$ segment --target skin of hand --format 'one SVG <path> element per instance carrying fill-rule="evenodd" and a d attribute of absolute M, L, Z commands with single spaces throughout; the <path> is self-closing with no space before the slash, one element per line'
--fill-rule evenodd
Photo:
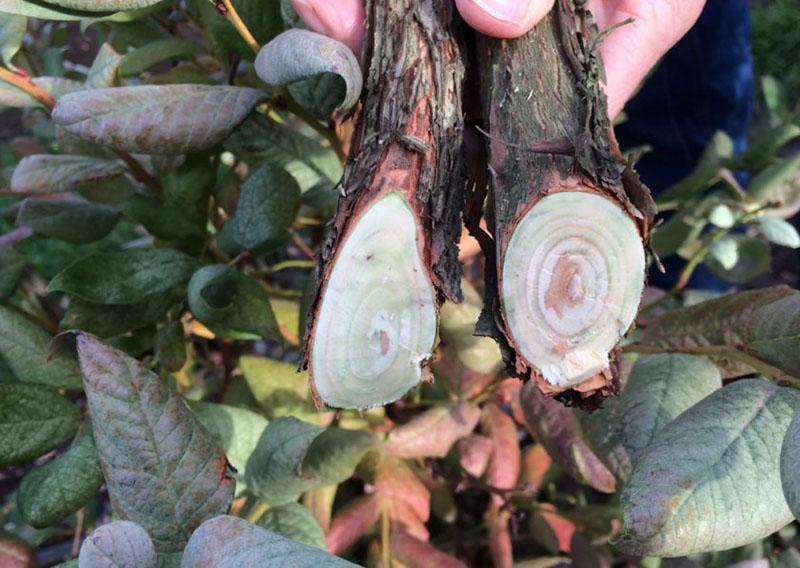
<path fill-rule="evenodd" d="M 615 30 L 601 43 L 600 50 L 606 69 L 607 83 L 605 87 L 610 117 L 616 117 L 658 60 L 685 35 L 698 19 L 706 0 L 589 0 L 589 5 L 601 32 L 631 17 L 634 21 Z M 477 31 L 497 38 L 511 38 L 523 35 L 535 26 L 553 7 L 555 0 L 454 0 L 463 19 Z M 364 36 L 364 13 L 363 0 L 292 0 L 293 6 L 309 29 L 346 43 L 358 56 Z"/>

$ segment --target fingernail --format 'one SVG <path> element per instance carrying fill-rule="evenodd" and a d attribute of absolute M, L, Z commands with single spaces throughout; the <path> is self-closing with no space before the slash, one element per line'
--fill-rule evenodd
<path fill-rule="evenodd" d="M 529 2 L 522 0 L 472 0 L 474 4 L 496 19 L 516 23 L 525 18 L 529 9 Z"/>

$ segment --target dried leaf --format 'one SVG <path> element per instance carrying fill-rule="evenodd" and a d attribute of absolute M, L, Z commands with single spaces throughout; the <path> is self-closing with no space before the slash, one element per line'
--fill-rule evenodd
<path fill-rule="evenodd" d="M 233 497 L 234 481 L 225 455 L 190 412 L 180 396 L 170 390 L 162 380 L 138 361 L 86 334 L 78 333 L 76 339 L 96 444 L 114 510 L 120 518 L 134 521 L 146 529 L 159 552 L 180 552 L 192 531 L 208 518 L 227 512 Z"/>
<path fill-rule="evenodd" d="M 94 89 L 66 95 L 59 100 L 52 113 L 53 121 L 68 132 L 86 140 L 109 146 L 115 149 L 144 154 L 178 155 L 208 149 L 220 142 L 243 121 L 256 105 L 266 97 L 265 93 L 256 89 L 222 86 L 188 85 L 165 85 Z"/>
<path fill-rule="evenodd" d="M 583 438 L 575 411 L 550 398 L 544 397 L 534 382 L 529 382 L 522 388 L 520 400 L 525 418 L 527 428 L 546 449 L 553 461 L 579 482 L 585 483 L 601 492 L 612 493 L 616 490 L 616 480 L 612 474 L 593 452 Z"/>
<path fill-rule="evenodd" d="M 507 414 L 496 403 L 490 403 L 484 407 L 481 422 L 483 432 L 492 439 L 494 449 L 489 465 L 487 476 L 487 482 L 492 486 L 499 489 L 511 489 L 515 488 L 520 475 L 521 465 L 521 456 L 517 431 L 517 427 L 512 418 Z"/>

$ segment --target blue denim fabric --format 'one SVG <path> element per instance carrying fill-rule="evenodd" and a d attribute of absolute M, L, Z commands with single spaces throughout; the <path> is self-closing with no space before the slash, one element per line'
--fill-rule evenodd
<path fill-rule="evenodd" d="M 626 105 L 627 122 L 617 128 L 617 135 L 623 149 L 648 144 L 655 150 L 642 158 L 637 167 L 643 179 L 656 195 L 692 171 L 710 138 L 719 130 L 725 130 L 732 137 L 737 153 L 746 147 L 748 127 L 753 105 L 753 65 L 751 49 L 751 33 L 748 0 L 709 0 L 698 22 L 685 38 L 668 53 L 634 99 Z M 667 274 L 652 272 L 650 282 L 656 286 L 672 287 L 683 264 L 681 258 L 666 259 Z M 689 285 L 694 288 L 725 289 L 729 287 L 701 267 L 695 274 Z"/>

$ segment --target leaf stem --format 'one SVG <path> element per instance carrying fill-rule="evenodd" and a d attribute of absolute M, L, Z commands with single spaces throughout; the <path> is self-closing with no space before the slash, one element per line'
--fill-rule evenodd
<path fill-rule="evenodd" d="M 244 22 L 241 18 L 230 0 L 220 0 L 224 11 L 220 9 L 219 2 L 215 2 L 215 5 L 230 22 L 251 50 L 256 54 L 260 51 L 261 47 Z"/>
<path fill-rule="evenodd" d="M 34 83 L 31 78 L 20 74 L 14 73 L 0 66 L 0 79 L 15 86 L 37 100 L 49 110 L 52 110 L 56 103 L 54 97 L 43 89 Z"/>
<path fill-rule="evenodd" d="M 390 522 L 388 512 L 388 506 L 385 503 L 381 508 L 381 515 L 380 519 L 381 525 L 381 558 L 383 566 L 387 567 L 392 565 L 391 564 L 390 533 Z"/>
<path fill-rule="evenodd" d="M 161 189 L 159 181 L 157 179 L 144 169 L 140 162 L 131 156 L 128 152 L 121 150 L 115 150 L 116 155 L 124 162 L 135 179 L 157 193 L 160 193 Z"/>
<path fill-rule="evenodd" d="M 58 333 L 59 329 L 57 324 L 52 323 L 52 322 L 30 312 L 11 302 L 6 301 L 2 305 L 24 317 L 33 323 L 53 334 Z"/>

